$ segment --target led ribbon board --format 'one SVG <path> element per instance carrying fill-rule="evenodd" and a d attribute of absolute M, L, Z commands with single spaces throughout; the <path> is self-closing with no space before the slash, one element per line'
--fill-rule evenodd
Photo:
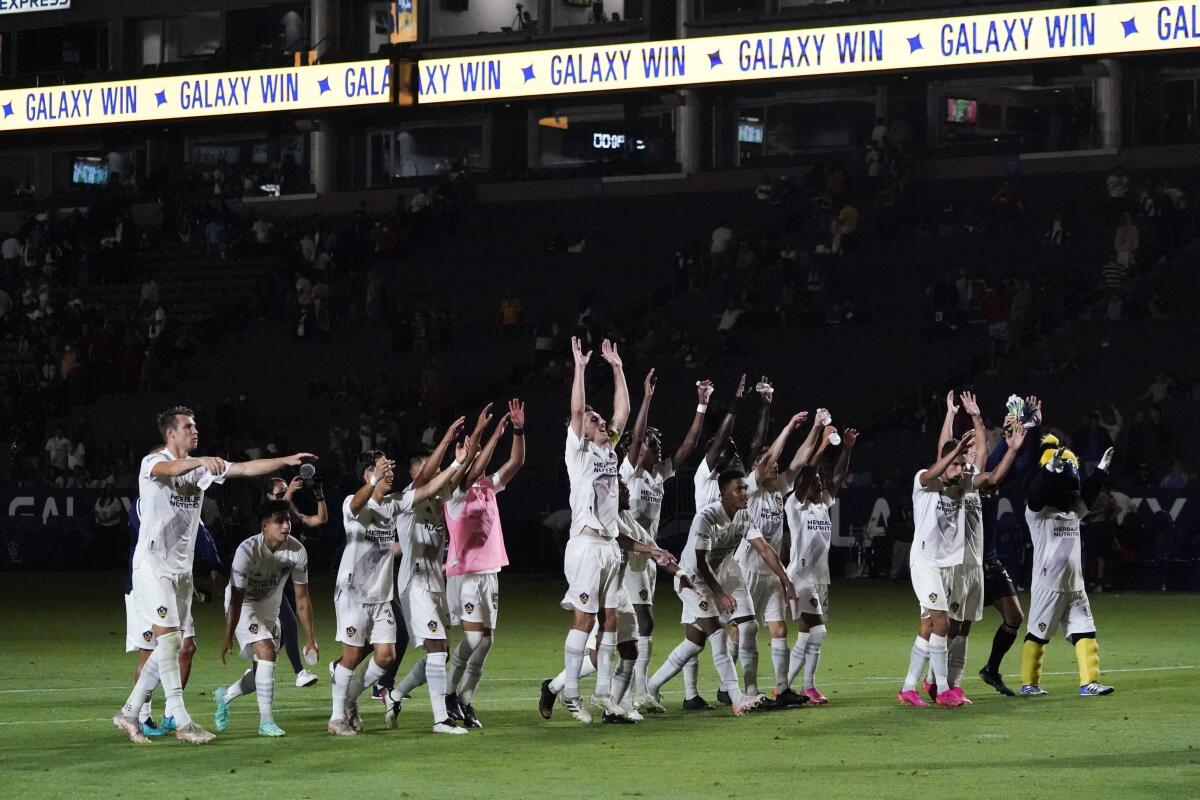
<path fill-rule="evenodd" d="M 12 14 L 41 11 L 68 10 L 71 6 L 71 0 L 0 0 L 0 14 Z"/>
<path fill-rule="evenodd" d="M 0 133 L 47 128 L 130 122 L 148 122 L 242 114 L 336 108 L 391 102 L 391 65 L 387 59 L 286 68 L 192 75 L 86 84 L 35 87 L 0 91 Z"/>
<path fill-rule="evenodd" d="M 864 24 L 627 44 L 519 52 L 420 61 L 419 67 L 419 102 L 425 104 L 768 79 L 1074 57 L 1090 57 L 1200 46 L 1200 3 L 1133 3 Z"/>

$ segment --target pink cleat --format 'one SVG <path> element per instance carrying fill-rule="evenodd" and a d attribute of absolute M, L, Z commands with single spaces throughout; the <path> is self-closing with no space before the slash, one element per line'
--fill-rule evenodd
<path fill-rule="evenodd" d="M 958 691 L 954 689 L 950 689 L 938 695 L 935 701 L 937 705 L 949 708 L 956 708 L 964 705 L 964 699 Z"/>
<path fill-rule="evenodd" d="M 903 690 L 897 696 L 898 701 L 902 704 L 917 707 L 927 707 L 929 704 L 925 702 L 917 691 L 913 690 Z"/>
<path fill-rule="evenodd" d="M 953 691 L 954 691 L 959 699 L 963 705 L 972 705 L 972 701 L 966 697 L 961 687 L 954 687 Z"/>
<path fill-rule="evenodd" d="M 820 691 L 813 687 L 804 690 L 803 694 L 809 698 L 809 702 L 814 705 L 820 705 L 827 704 L 829 701 Z"/>

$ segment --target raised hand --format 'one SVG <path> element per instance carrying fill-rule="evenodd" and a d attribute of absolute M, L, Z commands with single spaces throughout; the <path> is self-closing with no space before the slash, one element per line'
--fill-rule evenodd
<path fill-rule="evenodd" d="M 284 498 L 282 499 L 290 501 L 294 495 L 303 485 L 303 481 L 298 475 L 290 481 L 285 491 Z"/>
<path fill-rule="evenodd" d="M 958 440 L 956 447 L 957 452 L 960 453 L 967 451 L 974 443 L 975 434 L 973 429 L 965 432 L 962 437 Z"/>
<path fill-rule="evenodd" d="M 497 436 L 501 435 L 505 432 L 512 417 L 511 412 L 506 414 L 498 421 L 495 431 Z"/>
<path fill-rule="evenodd" d="M 764 403 L 769 404 L 772 402 L 773 398 L 774 389 L 769 380 L 768 376 L 763 375 L 758 383 L 756 384 L 755 389 L 761 397 Z"/>
<path fill-rule="evenodd" d="M 465 426 L 466 421 L 465 416 L 460 416 L 448 427 L 443 437 L 443 441 L 447 443 L 459 437 Z"/>
<path fill-rule="evenodd" d="M 509 411 L 507 417 L 515 428 L 520 429 L 525 427 L 525 404 L 519 398 L 514 398 L 509 401 L 508 407 Z"/>
<path fill-rule="evenodd" d="M 296 453 L 286 457 L 285 456 L 284 463 L 289 466 L 300 466 L 303 461 L 308 460 L 315 461 L 319 459 L 316 455 L 309 453 Z"/>
<path fill-rule="evenodd" d="M 853 428 L 846 428 L 842 433 L 843 444 L 847 447 L 852 447 L 854 446 L 859 435 L 859 432 Z"/>
<path fill-rule="evenodd" d="M 793 429 L 798 428 L 805 423 L 810 413 L 806 411 L 801 411 L 792 416 L 788 423 L 789 427 Z"/>
<path fill-rule="evenodd" d="M 1034 422 L 1035 426 L 1042 426 L 1043 414 L 1042 403 L 1038 397 L 1032 395 L 1026 398 L 1026 404 L 1033 407 L 1035 409 L 1034 416 Z"/>
<path fill-rule="evenodd" d="M 618 353 L 616 344 L 607 339 L 602 341 L 602 348 L 601 357 L 614 369 L 620 369 L 624 365 Z"/>
<path fill-rule="evenodd" d="M 952 389 L 947 392 L 946 400 L 947 408 L 947 414 L 951 416 L 955 415 L 960 410 L 960 406 L 955 404 L 955 391 Z"/>
<path fill-rule="evenodd" d="M 715 388 L 714 384 L 711 380 L 705 379 L 697 382 L 697 388 L 698 400 L 700 404 L 707 404 Z"/>
<path fill-rule="evenodd" d="M 972 417 L 978 417 L 981 413 L 974 393 L 964 391 L 960 395 L 963 409 Z"/>
<path fill-rule="evenodd" d="M 584 368 L 588 363 L 592 355 L 592 351 L 588 351 L 583 354 L 581 342 L 578 337 L 572 337 L 571 342 L 573 358 L 576 368 Z"/>
<path fill-rule="evenodd" d="M 1098 464 L 1098 468 L 1108 473 L 1115 451 L 1114 447 L 1108 447 L 1102 456 Z"/>
<path fill-rule="evenodd" d="M 746 381 L 747 377 L 746 374 L 742 374 L 740 378 L 739 384 L 737 389 L 735 393 L 735 396 L 740 399 L 744 396 L 745 390 Z"/>
<path fill-rule="evenodd" d="M 833 437 L 838 434 L 837 428 L 833 426 L 826 426 L 822 432 L 822 439 L 825 444 L 828 444 Z"/>
<path fill-rule="evenodd" d="M 1027 429 L 1018 424 L 1007 429 L 1005 435 L 1006 444 L 1009 450 L 1015 452 L 1019 451 L 1023 444 L 1027 435 Z"/>
<path fill-rule="evenodd" d="M 493 404 L 489 402 L 481 411 L 477 417 L 475 429 L 477 431 L 481 430 L 492 421 L 492 416 L 491 411 Z"/>
<path fill-rule="evenodd" d="M 468 459 L 473 455 L 469 450 L 467 441 L 461 440 L 455 443 L 455 460 L 461 465 L 465 465 Z"/>
<path fill-rule="evenodd" d="M 656 384 L 655 369 L 651 368 L 644 379 L 643 384 L 644 395 L 647 397 L 651 397 L 654 392 Z"/>

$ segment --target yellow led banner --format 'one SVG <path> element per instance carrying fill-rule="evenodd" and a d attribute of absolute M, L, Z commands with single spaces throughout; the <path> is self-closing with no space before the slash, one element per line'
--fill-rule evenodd
<path fill-rule="evenodd" d="M 0 133 L 44 128 L 196 118 L 227 115 L 344 107 L 391 102 L 391 64 L 386 59 L 288 68 L 180 76 L 99 83 L 36 87 L 0 91 Z"/>
<path fill-rule="evenodd" d="M 520 52 L 422 61 L 419 66 L 420 104 L 752 80 L 1072 57 L 1089 57 L 1200 46 L 1200 4 L 1194 3 L 1133 3 L 840 26 L 628 44 Z"/>

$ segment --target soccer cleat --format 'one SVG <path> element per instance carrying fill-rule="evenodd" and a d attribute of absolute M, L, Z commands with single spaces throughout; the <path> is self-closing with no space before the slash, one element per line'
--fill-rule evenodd
<path fill-rule="evenodd" d="M 336 736 L 354 736 L 358 733 L 343 719 L 338 720 L 330 719 L 327 724 L 327 729 L 330 734 Z"/>
<path fill-rule="evenodd" d="M 306 669 L 303 669 L 296 674 L 295 686 L 299 688 L 302 688 L 314 685 L 319 681 L 318 676 Z"/>
<path fill-rule="evenodd" d="M 1102 684 L 1098 682 L 1093 682 L 1079 687 L 1079 696 L 1102 696 L 1111 694 L 1115 691 L 1114 687 Z"/>
<path fill-rule="evenodd" d="M 272 720 L 259 724 L 258 733 L 259 736 L 272 737 L 283 737 L 287 733 L 282 729 Z"/>
<path fill-rule="evenodd" d="M 1049 694 L 1037 684 L 1027 684 L 1020 687 L 1020 696 L 1041 696 Z"/>
<path fill-rule="evenodd" d="M 982 681 L 993 688 L 1000 694 L 1004 696 L 1015 696 L 1016 693 L 1004 683 L 1003 678 L 998 670 L 994 670 L 985 665 L 979 672 L 979 676 Z"/>
<path fill-rule="evenodd" d="M 217 686 L 213 692 L 213 696 L 215 704 L 214 723 L 214 730 L 219 733 L 225 733 L 228 729 L 229 704 L 224 697 L 226 687 L 222 686 Z"/>
<path fill-rule="evenodd" d="M 432 732 L 439 734 L 464 735 L 467 733 L 467 729 L 454 726 L 450 720 L 448 719 L 438 722 L 433 725 Z"/>
<path fill-rule="evenodd" d="M 205 730 L 194 722 L 189 722 L 186 726 L 178 727 L 175 731 L 176 740 L 192 744 L 205 744 L 212 741 L 216 738 L 215 734 Z"/>
<path fill-rule="evenodd" d="M 938 695 L 936 683 L 926 680 L 922 684 L 925 692 L 932 702 L 933 700 L 935 703 Z"/>
<path fill-rule="evenodd" d="M 743 696 L 742 702 L 732 706 L 732 713 L 736 716 L 741 717 L 759 708 L 768 701 L 764 694 L 756 694 L 752 696 L 748 695 Z"/>
<path fill-rule="evenodd" d="M 913 690 L 902 690 L 897 696 L 898 701 L 902 704 L 917 707 L 927 707 L 929 704 L 925 702 L 917 691 Z"/>
<path fill-rule="evenodd" d="M 136 719 L 127 718 L 120 713 L 112 718 L 113 724 L 127 734 L 131 742 L 140 744 L 145 743 L 149 743 L 150 740 L 144 735 L 139 724 Z"/>
<path fill-rule="evenodd" d="M 630 704 L 623 706 L 625 712 L 625 716 L 630 720 L 634 722 L 639 722 L 644 720 L 643 716 L 631 702 Z"/>
<path fill-rule="evenodd" d="M 950 689 L 939 694 L 934 702 L 939 706 L 950 708 L 956 708 L 962 706 L 963 702 L 958 693 L 954 689 Z"/>
<path fill-rule="evenodd" d="M 804 694 L 813 705 L 821 705 L 826 704 L 830 701 L 815 687 L 804 689 Z"/>
<path fill-rule="evenodd" d="M 613 701 L 609 695 L 599 695 L 593 694 L 590 698 L 590 702 L 592 706 L 601 710 L 604 714 L 616 716 L 624 716 L 624 710 L 620 705 Z"/>
<path fill-rule="evenodd" d="M 699 694 L 690 698 L 686 698 L 683 702 L 682 708 L 686 711 L 703 711 L 712 710 L 715 708 Z"/>
<path fill-rule="evenodd" d="M 386 729 L 395 729 L 397 719 L 402 709 L 400 694 L 393 689 L 384 689 L 383 694 L 380 699 L 385 708 L 384 721 Z"/>
<path fill-rule="evenodd" d="M 666 710 L 657 697 L 651 694 L 646 694 L 634 698 L 634 709 L 645 714 L 665 714 Z"/>
<path fill-rule="evenodd" d="M 356 733 L 362 732 L 364 725 L 358 709 L 357 703 L 348 703 L 346 707 L 346 721 Z"/>
<path fill-rule="evenodd" d="M 464 727 L 470 729 L 481 729 L 484 727 L 478 718 L 472 704 L 460 705 L 462 713 Z"/>
<path fill-rule="evenodd" d="M 781 691 L 775 690 L 774 706 L 779 709 L 793 707 L 797 707 L 809 702 L 809 697 L 804 694 L 799 694 L 788 688 Z"/>
<path fill-rule="evenodd" d="M 545 719 L 551 719 L 554 704 L 557 696 L 550 688 L 550 679 L 542 681 L 538 705 L 541 716 Z"/>
<path fill-rule="evenodd" d="M 385 703 L 390 690 L 378 683 L 372 685 L 372 698 Z"/>
<path fill-rule="evenodd" d="M 718 690 L 717 695 L 717 699 L 720 704 L 727 706 L 733 706 L 732 700 L 729 694 L 723 690 Z"/>
<path fill-rule="evenodd" d="M 464 716 L 458 699 L 456 693 L 450 693 L 445 696 L 445 703 L 448 718 L 453 722 L 463 722 Z"/>
<path fill-rule="evenodd" d="M 335 659 L 328 663 L 328 671 L 331 683 L 333 682 L 336 667 L 339 663 L 339 659 Z"/>
<path fill-rule="evenodd" d="M 961 687 L 953 687 L 952 691 L 953 691 L 960 700 L 963 705 L 972 705 L 972 701 L 966 697 Z"/>
<path fill-rule="evenodd" d="M 630 719 L 624 715 L 618 715 L 605 712 L 602 716 L 602 724 L 625 724 L 629 725 L 636 724 L 634 720 Z"/>
<path fill-rule="evenodd" d="M 141 722 L 141 730 L 144 736 L 151 737 L 161 737 L 165 735 L 166 731 L 159 727 L 152 717 Z"/>
<path fill-rule="evenodd" d="M 566 698 L 564 697 L 562 701 L 564 706 L 574 719 L 584 724 L 590 724 L 592 721 L 592 716 L 585 707 L 582 698 L 578 697 L 574 698 Z"/>
<path fill-rule="evenodd" d="M 164 716 L 159 727 L 166 733 L 174 732 L 176 729 L 176 723 L 173 716 Z"/>

